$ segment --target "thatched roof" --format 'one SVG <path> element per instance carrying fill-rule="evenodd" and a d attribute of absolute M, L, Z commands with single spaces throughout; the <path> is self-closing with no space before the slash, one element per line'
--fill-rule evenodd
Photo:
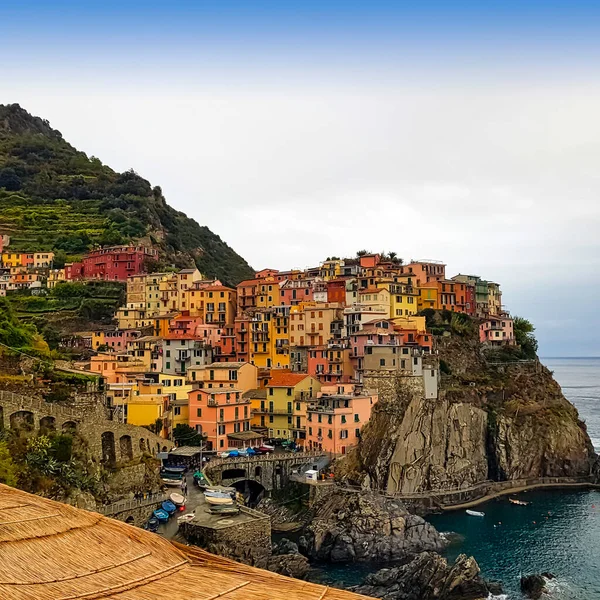
<path fill-rule="evenodd" d="M 0 485 L 0 598 L 15 600 L 69 600 L 110 598 L 124 600 L 249 600 L 359 600 L 362 596 L 273 574 L 209 554 L 197 548 L 171 544 L 157 535 L 96 514 Z"/>

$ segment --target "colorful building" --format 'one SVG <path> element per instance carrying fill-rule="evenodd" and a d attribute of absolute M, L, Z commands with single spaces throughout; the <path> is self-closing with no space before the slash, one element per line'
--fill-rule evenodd
<path fill-rule="evenodd" d="M 294 433 L 295 424 L 293 418 L 296 403 L 300 411 L 300 402 L 311 397 L 319 391 L 321 386 L 320 382 L 315 378 L 305 374 L 273 370 L 269 382 L 266 386 L 266 394 L 264 399 L 253 400 L 253 424 L 258 427 L 267 429 L 269 436 L 273 438 L 294 439 Z"/>
<path fill-rule="evenodd" d="M 377 394 L 366 392 L 356 392 L 348 394 L 323 395 L 309 404 L 306 411 L 306 442 L 308 450 L 321 450 L 340 455 L 346 454 L 348 450 L 357 445 L 360 440 L 362 426 L 369 421 L 373 407 L 376 403 L 378 398 Z"/>
<path fill-rule="evenodd" d="M 514 335 L 514 324 L 513 319 L 507 316 L 498 316 L 500 317 L 489 316 L 479 327 L 479 338 L 481 342 L 494 346 L 509 345 L 513 345 L 516 343 Z"/>
<path fill-rule="evenodd" d="M 192 390 L 189 394 L 189 425 L 206 437 L 207 450 L 223 450 L 248 445 L 253 445 L 254 440 L 263 437 L 258 434 L 252 435 L 250 424 L 251 420 L 251 401 L 245 398 L 240 390 L 228 387 L 224 388 L 201 388 Z M 247 432 L 246 436 L 235 435 Z"/>

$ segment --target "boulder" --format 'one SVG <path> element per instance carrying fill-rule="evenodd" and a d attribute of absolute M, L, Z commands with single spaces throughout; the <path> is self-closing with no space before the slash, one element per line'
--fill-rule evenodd
<path fill-rule="evenodd" d="M 300 550 L 314 560 L 341 563 L 345 562 L 366 561 L 388 562 L 402 559 L 412 554 L 426 550 L 431 551 L 439 551 L 445 547 L 445 542 L 435 528 L 420 517 L 409 513 L 401 503 L 368 491 L 354 492 L 343 490 L 336 490 L 321 499 L 315 507 L 315 513 L 311 522 L 306 526 L 303 536 L 300 540 Z"/>
<path fill-rule="evenodd" d="M 495 593 L 502 591 L 497 584 L 492 586 L 481 577 L 479 567 L 474 558 L 460 555 L 451 567 L 446 560 L 434 552 L 423 552 L 413 557 L 410 561 L 400 566 L 381 570 L 367 577 L 363 584 L 354 588 L 355 592 L 376 598 L 387 600 L 483 600 L 489 597 L 490 591 Z"/>
<path fill-rule="evenodd" d="M 521 577 L 520 584 L 521 590 L 525 596 L 534 600 L 539 599 L 546 590 L 545 586 L 546 582 L 545 578 L 539 574 L 533 574 Z"/>
<path fill-rule="evenodd" d="M 268 558 L 266 568 L 270 571 L 283 575 L 299 579 L 304 579 L 308 573 L 310 569 L 309 563 L 307 558 L 299 553 L 289 554 L 274 555 Z"/>

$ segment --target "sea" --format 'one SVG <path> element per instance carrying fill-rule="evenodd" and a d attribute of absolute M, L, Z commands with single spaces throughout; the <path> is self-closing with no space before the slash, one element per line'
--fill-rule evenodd
<path fill-rule="evenodd" d="M 600 600 L 600 490 L 549 490 L 528 492 L 513 496 L 531 503 L 525 507 L 510 504 L 507 497 L 494 500 L 478 506 L 475 510 L 486 513 L 484 517 L 469 516 L 463 511 L 449 512 L 427 518 L 452 541 L 445 555 L 452 562 L 460 553 L 475 556 L 485 578 L 501 582 L 506 593 L 498 598 L 509 600 L 522 600 L 519 583 L 521 575 L 548 572 L 556 576 L 548 584 L 549 594 L 543 597 L 554 600 Z M 553 372 L 565 395 L 576 407 L 585 422 L 596 451 L 600 453 L 600 358 L 546 358 L 541 361 Z M 384 566 L 366 565 L 329 566 L 324 571 L 315 574 L 314 579 L 333 584 L 341 582 L 347 585 L 359 584 L 367 574 Z"/>

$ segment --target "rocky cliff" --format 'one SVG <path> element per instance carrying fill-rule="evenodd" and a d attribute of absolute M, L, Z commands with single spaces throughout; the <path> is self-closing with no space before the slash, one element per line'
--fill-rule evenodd
<path fill-rule="evenodd" d="M 398 377 L 392 384 L 380 389 L 380 398 L 370 421 L 364 429 L 361 444 L 338 469 L 339 476 L 379 489 L 405 493 L 417 491 L 464 488 L 488 480 L 507 480 L 544 477 L 577 477 L 589 475 L 595 457 L 584 423 L 580 421 L 577 411 L 566 399 L 551 374 L 539 361 L 507 362 L 493 360 L 473 336 L 454 335 L 437 339 L 436 353 L 443 368 L 438 400 L 426 400 L 411 378 Z"/>

